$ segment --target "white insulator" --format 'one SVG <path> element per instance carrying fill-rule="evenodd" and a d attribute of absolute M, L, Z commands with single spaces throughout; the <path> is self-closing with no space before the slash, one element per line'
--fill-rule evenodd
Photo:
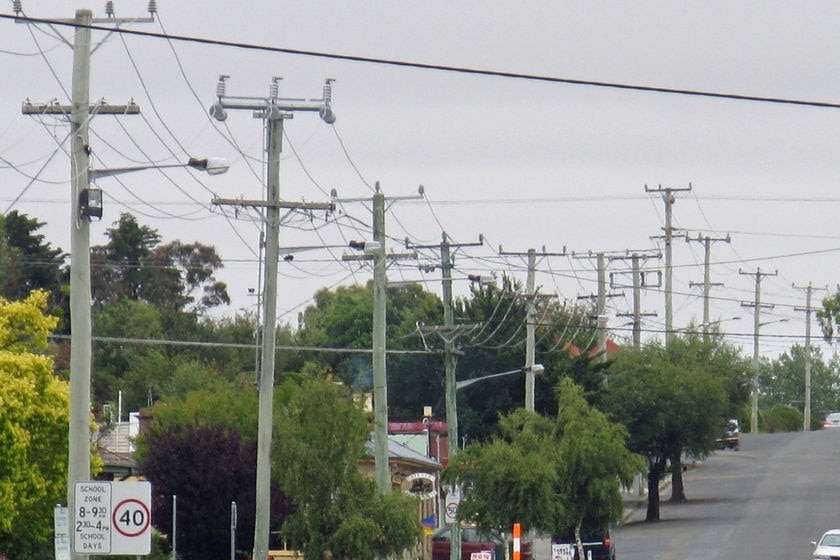
<path fill-rule="evenodd" d="M 22 12 L 22 4 L 21 0 L 13 0 L 13 10 L 16 15 L 20 15 Z"/>
<path fill-rule="evenodd" d="M 157 12 L 156 0 L 150 0 L 148 6 L 148 12 L 151 14 L 156 14 Z"/>

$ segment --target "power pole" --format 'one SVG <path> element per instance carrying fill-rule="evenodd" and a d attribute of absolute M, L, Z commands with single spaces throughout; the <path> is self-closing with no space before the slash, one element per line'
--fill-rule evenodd
<path fill-rule="evenodd" d="M 344 255 L 341 260 L 373 260 L 373 315 L 372 356 L 374 423 L 374 449 L 375 479 L 380 493 L 386 493 L 391 491 L 391 481 L 388 460 L 388 412 L 386 358 L 386 315 L 387 293 L 386 259 L 399 258 L 416 258 L 416 254 L 386 255 L 385 246 L 386 241 L 385 228 L 385 197 L 377 181 L 372 203 L 373 211 L 373 245 L 362 242 L 351 242 L 350 247 L 363 250 L 365 254 L 360 256 Z M 419 190 L 419 197 L 423 196 L 422 185 Z"/>
<path fill-rule="evenodd" d="M 606 257 L 604 252 L 599 252 L 594 254 L 590 253 L 583 255 L 578 255 L 572 252 L 572 258 L 596 258 L 597 278 L 597 294 L 578 296 L 578 299 L 596 299 L 596 317 L 598 333 L 598 348 L 601 361 L 606 361 L 607 322 L 606 311 L 606 299 L 609 297 L 617 297 L 624 294 L 618 293 L 608 294 L 606 290 L 607 286 L 606 273 Z"/>
<path fill-rule="evenodd" d="M 692 188 L 690 184 L 687 188 L 664 188 L 660 186 L 656 189 L 649 189 L 645 184 L 645 192 L 657 192 L 661 193 L 665 206 L 666 213 L 665 218 L 665 304 L 665 342 L 667 346 L 673 333 L 673 316 L 672 295 L 673 291 L 672 282 L 673 269 L 672 258 L 672 241 L 673 237 L 672 216 L 672 207 L 676 199 L 673 193 L 683 191 L 691 191 Z"/>
<path fill-rule="evenodd" d="M 641 313 L 641 288 L 646 287 L 655 286 L 646 280 L 648 271 L 642 271 L 639 263 L 640 259 L 655 258 L 662 256 L 658 253 L 639 254 L 641 253 L 634 253 L 627 255 L 610 257 L 610 260 L 630 259 L 632 266 L 633 310 L 631 314 L 623 313 L 619 313 L 618 316 L 629 316 L 633 318 L 633 338 L 634 346 L 637 350 L 641 348 L 641 316 L 656 316 L 656 313 Z M 610 273 L 610 287 L 613 289 L 620 286 L 614 282 L 614 274 Z M 661 286 L 661 273 L 654 271 L 656 275 L 657 282 L 656 287 Z"/>
<path fill-rule="evenodd" d="M 528 260 L 528 271 L 526 283 L 527 312 L 526 317 L 526 331 L 525 388 L 525 409 L 529 411 L 535 411 L 535 373 L 533 369 L 535 362 L 535 338 L 536 316 L 536 303 L 537 293 L 535 287 L 536 259 L 536 249 L 530 249 L 524 254 Z M 546 253 L 544 247 L 539 256 L 566 256 L 565 248 L 562 253 Z M 504 252 L 500 246 L 499 255 L 522 255 L 524 253 Z"/>
<path fill-rule="evenodd" d="M 305 204 L 288 205 L 280 201 L 280 154 L 282 150 L 283 123 L 286 118 L 292 118 L 295 111 L 317 112 L 328 125 L 336 121 L 331 106 L 331 80 L 327 80 L 323 90 L 323 98 L 316 100 L 280 99 L 279 94 L 279 77 L 272 78 L 269 97 L 226 97 L 226 76 L 220 76 L 216 90 L 217 101 L 210 108 L 210 114 L 221 122 L 227 118 L 227 109 L 244 109 L 253 111 L 253 116 L 267 122 L 267 188 L 265 201 L 234 201 L 219 199 L 214 200 L 214 204 L 242 204 L 265 207 L 266 221 L 263 314 L 262 355 L 259 380 L 258 428 L 255 525 L 254 545 L 252 558 L 262 560 L 268 557 L 270 529 L 270 494 L 271 466 L 270 462 L 272 438 L 274 375 L 276 340 L 276 310 L 279 249 L 280 207 L 313 207 Z"/>
<path fill-rule="evenodd" d="M 806 314 L 806 334 L 804 352 L 805 356 L 804 375 L 804 392 L 803 431 L 809 431 L 812 429 L 811 422 L 811 314 L 815 311 L 819 311 L 819 308 L 815 308 L 811 306 L 812 295 L 814 289 L 809 281 L 808 287 L 799 287 L 794 284 L 791 286 L 796 289 L 804 289 L 806 292 L 806 305 L 804 308 L 800 307 L 795 307 L 795 311 L 804 311 Z"/>
<path fill-rule="evenodd" d="M 74 490 L 76 481 L 90 481 L 90 391 L 92 360 L 90 248 L 90 216 L 83 213 L 84 198 L 89 194 L 89 121 L 91 113 L 116 115 L 139 114 L 139 107 L 133 104 L 122 106 L 98 105 L 92 108 L 90 102 L 91 24 L 119 25 L 130 22 L 153 22 L 155 17 L 139 19 L 94 18 L 90 9 L 78 9 L 73 20 L 65 20 L 74 24 L 75 33 L 73 47 L 73 73 L 70 105 L 38 104 L 24 103 L 21 113 L 32 115 L 53 114 L 70 115 L 71 135 L 71 190 L 70 313 L 70 326 L 71 332 L 69 436 L 67 502 L 70 513 L 75 511 Z M 71 551 L 75 550 L 75 531 L 71 531 Z M 72 553 L 73 558 L 86 558 L 88 555 Z M 18 23 L 27 23 L 22 18 Z"/>
<path fill-rule="evenodd" d="M 703 311 L 703 327 L 704 337 L 708 340 L 710 321 L 710 288 L 713 286 L 721 286 L 723 283 L 711 283 L 710 278 L 710 257 L 711 243 L 714 241 L 723 241 L 730 243 L 731 240 L 729 234 L 724 238 L 712 238 L 708 236 L 701 237 L 698 233 L 698 237 L 693 239 L 688 236 L 685 237 L 686 242 L 695 241 L 704 243 L 704 279 L 702 284 L 691 282 L 688 284 L 692 287 L 702 285 L 703 289 L 703 300 L 704 304 Z"/>
<path fill-rule="evenodd" d="M 444 337 L 445 398 L 448 450 L 448 460 L 451 465 L 458 449 L 458 420 L 456 400 L 456 368 L 457 356 L 460 352 L 455 349 L 455 341 L 458 331 L 455 326 L 452 305 L 452 282 L 451 273 L 454 261 L 450 250 L 455 247 L 483 246 L 483 236 L 480 236 L 478 243 L 468 243 L 454 244 L 450 242 L 447 235 L 443 233 L 440 245 L 432 246 L 410 245 L 414 248 L 436 248 L 440 250 L 444 315 Z M 457 520 L 450 524 L 450 560 L 461 560 L 461 535 L 460 524 Z"/>
<path fill-rule="evenodd" d="M 752 307 L 754 310 L 754 330 L 753 375 L 751 397 L 751 433 L 755 434 L 759 434 L 758 423 L 758 391 L 759 383 L 758 379 L 759 371 L 759 347 L 760 311 L 762 308 L 771 309 L 775 306 L 767 304 L 762 304 L 760 297 L 760 288 L 762 277 L 767 276 L 775 276 L 779 272 L 769 273 L 764 273 L 758 268 L 754 273 L 746 272 L 739 270 L 739 274 L 746 275 L 750 275 L 755 277 L 755 297 L 754 302 L 741 302 L 742 307 Z"/>

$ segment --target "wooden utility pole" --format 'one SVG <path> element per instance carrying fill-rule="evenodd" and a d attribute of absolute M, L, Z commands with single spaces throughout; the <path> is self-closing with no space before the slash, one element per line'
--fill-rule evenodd
<path fill-rule="evenodd" d="M 755 297 L 753 302 L 741 302 L 742 307 L 751 307 L 754 311 L 754 329 L 753 340 L 754 344 L 753 355 L 753 375 L 751 395 L 751 433 L 755 434 L 759 433 L 758 419 L 759 357 L 759 332 L 762 325 L 760 322 L 760 310 L 763 308 L 772 309 L 774 306 L 770 304 L 762 304 L 760 294 L 761 279 L 766 276 L 775 276 L 779 272 L 769 273 L 762 273 L 759 267 L 754 273 L 746 272 L 739 270 L 739 274 L 746 275 L 750 275 L 755 277 Z"/>
<path fill-rule="evenodd" d="M 711 243 L 714 241 L 724 241 L 728 243 L 731 241 L 729 234 L 724 238 L 713 238 L 709 236 L 702 236 L 698 235 L 696 239 L 685 236 L 686 242 L 695 241 L 704 243 L 704 279 L 702 283 L 689 282 L 689 286 L 693 287 L 698 285 L 703 287 L 703 327 L 704 337 L 708 339 L 710 323 L 710 288 L 713 286 L 721 286 L 723 283 L 712 283 L 710 280 L 710 257 Z"/>

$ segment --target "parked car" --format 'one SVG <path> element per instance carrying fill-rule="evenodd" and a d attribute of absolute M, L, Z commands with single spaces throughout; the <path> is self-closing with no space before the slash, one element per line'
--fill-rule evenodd
<path fill-rule="evenodd" d="M 832 412 L 827 415 L 823 424 L 824 429 L 825 428 L 840 427 L 840 412 Z"/>
<path fill-rule="evenodd" d="M 584 550 L 584 560 L 616 560 L 615 548 L 612 542 L 609 527 L 596 529 L 581 527 L 581 539 Z M 552 548 L 551 559 L 556 560 L 579 560 L 579 556 L 574 533 L 574 528 L 570 528 L 562 534 L 552 538 Z"/>
<path fill-rule="evenodd" d="M 812 541 L 811 543 L 815 548 L 812 556 L 816 559 L 826 559 L 826 560 L 840 557 L 840 529 L 832 529 L 823 534 L 819 541 Z"/>
<path fill-rule="evenodd" d="M 479 532 L 477 528 L 470 526 L 461 526 L 461 560 L 473 560 L 473 553 L 488 553 L 489 557 L 485 556 L 482 560 L 505 560 L 504 541 L 502 536 L 496 533 L 486 534 Z M 449 560 L 451 547 L 451 532 L 449 527 L 445 527 L 434 534 L 432 538 L 432 560 Z M 529 542 L 522 540 L 520 552 L 522 560 L 531 560 L 531 547 Z M 482 558 L 476 555 L 475 560 Z"/>
<path fill-rule="evenodd" d="M 717 439 L 717 447 L 720 449 L 724 449 L 729 448 L 737 451 L 739 449 L 740 431 L 740 427 L 737 419 L 729 419 L 726 424 L 723 431 L 722 437 Z"/>

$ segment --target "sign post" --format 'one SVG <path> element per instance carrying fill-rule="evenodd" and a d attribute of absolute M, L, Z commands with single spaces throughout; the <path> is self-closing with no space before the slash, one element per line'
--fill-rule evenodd
<path fill-rule="evenodd" d="M 73 535 L 73 552 L 91 555 L 146 555 L 151 553 L 151 486 L 149 482 L 116 482 L 80 481 L 75 483 L 75 509 L 73 513 L 72 531 Z"/>

